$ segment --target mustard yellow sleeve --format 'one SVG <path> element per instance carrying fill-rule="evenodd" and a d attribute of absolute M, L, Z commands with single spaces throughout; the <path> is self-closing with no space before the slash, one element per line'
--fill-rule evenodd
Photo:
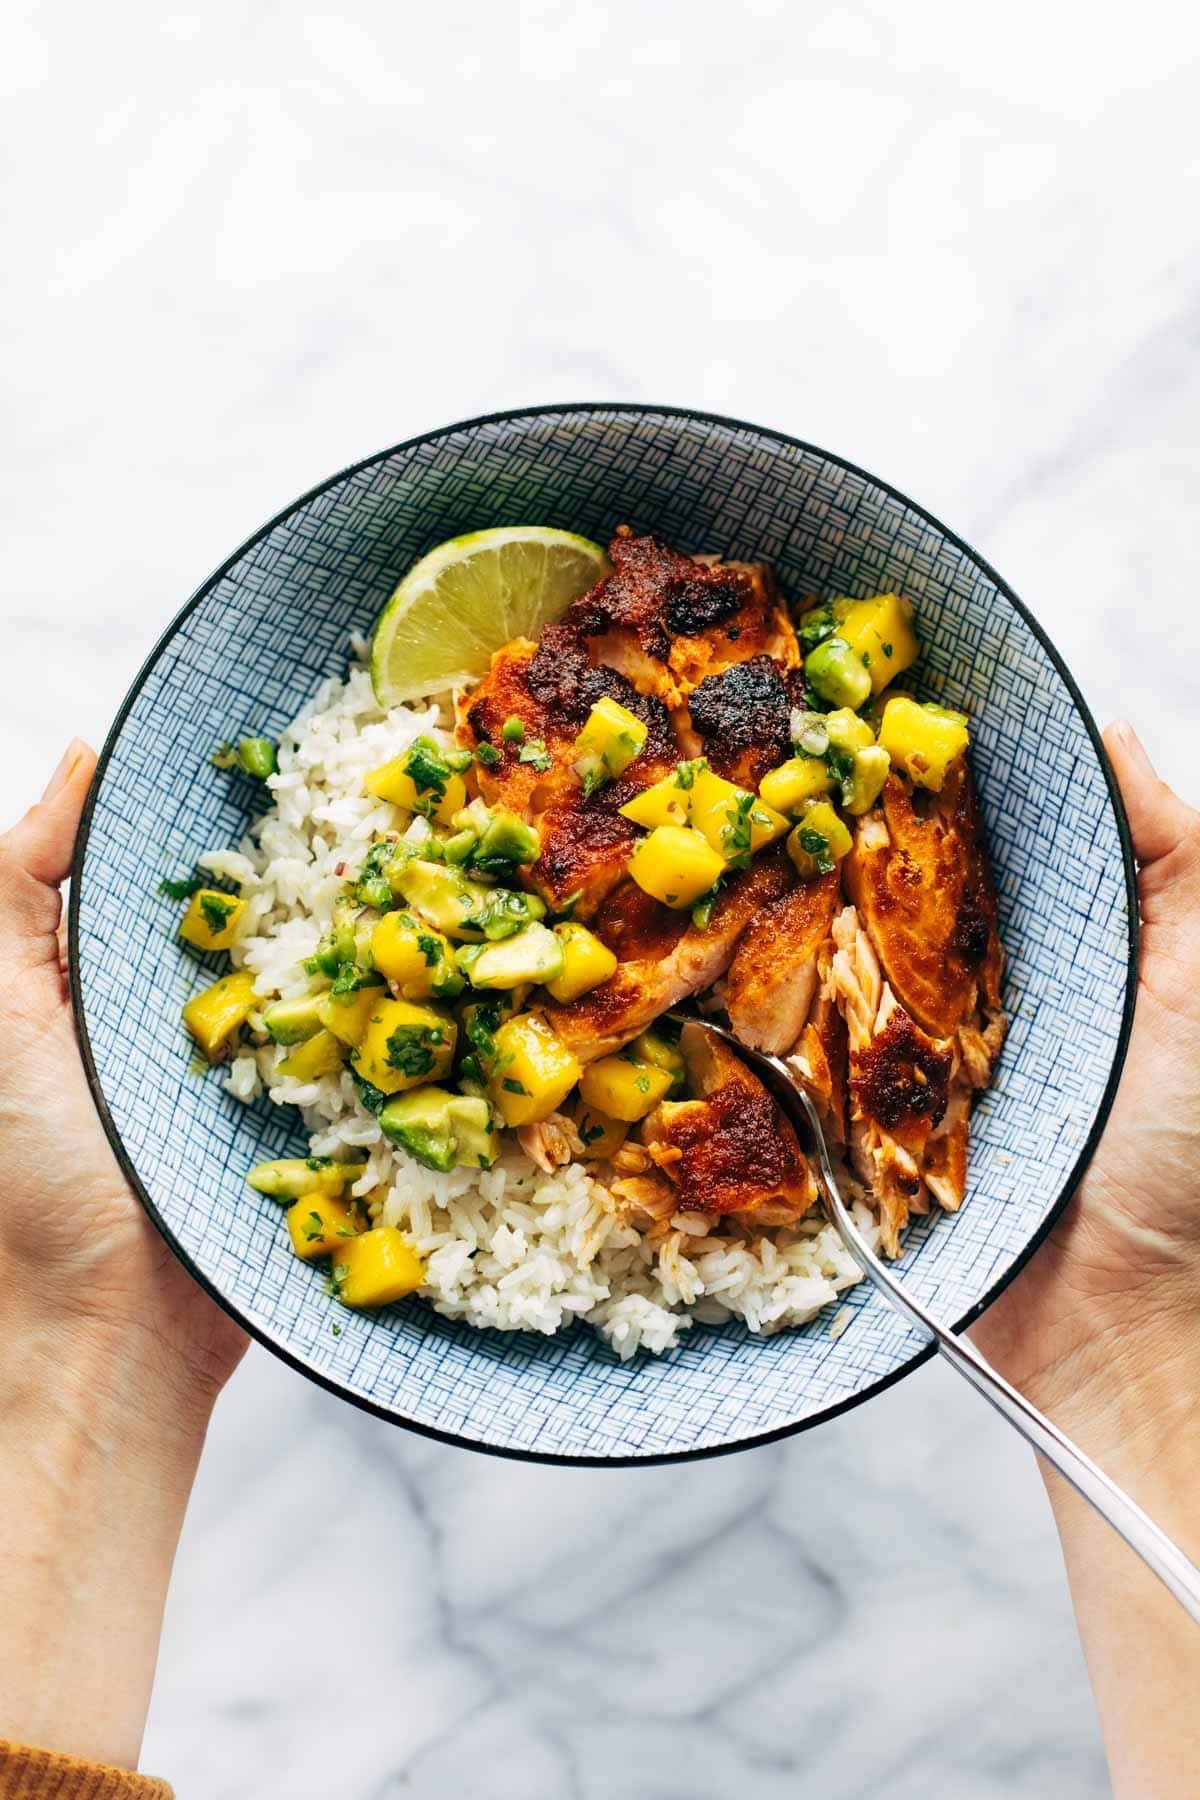
<path fill-rule="evenodd" d="M 0 1800 L 172 1800 L 173 1790 L 164 1782 L 121 1769 L 46 1750 L 20 1746 L 0 1738 Z"/>

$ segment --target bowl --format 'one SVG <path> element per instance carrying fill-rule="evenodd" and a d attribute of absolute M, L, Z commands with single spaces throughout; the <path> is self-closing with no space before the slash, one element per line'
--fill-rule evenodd
<path fill-rule="evenodd" d="M 762 1339 L 735 1325 L 692 1329 L 673 1353 L 622 1363 L 585 1327 L 558 1338 L 481 1331 L 444 1320 L 415 1299 L 380 1314 L 352 1314 L 326 1297 L 322 1272 L 291 1254 L 275 1203 L 245 1186 L 253 1162 L 306 1149 L 289 1109 L 233 1101 L 215 1078 L 197 1079 L 178 1009 L 195 987 L 195 962 L 174 937 L 175 915 L 155 887 L 206 848 L 238 840 L 248 823 L 252 784 L 206 778 L 206 759 L 230 729 L 279 730 L 346 659 L 349 633 L 367 631 L 402 571 L 435 543 L 472 529 L 508 523 L 548 523 L 604 539 L 624 520 L 685 550 L 772 561 L 788 595 L 904 590 L 918 605 L 926 694 L 972 713 L 975 768 L 997 879 L 1012 1025 L 994 1082 L 975 1111 L 968 1199 L 960 1213 L 917 1223 L 900 1266 L 918 1294 L 960 1325 L 977 1316 L 1031 1255 L 1064 1204 L 1103 1127 L 1123 1060 L 1135 994 L 1137 914 L 1129 833 L 1094 723 L 1064 663 L 1016 594 L 964 542 L 896 490 L 837 456 L 763 428 L 681 409 L 581 403 L 494 415 L 432 432 L 362 461 L 302 496 L 232 554 L 176 615 L 133 684 L 104 747 L 77 850 L 70 914 L 70 968 L 76 1015 L 94 1097 L 122 1167 L 162 1234 L 194 1276 L 249 1332 L 295 1368 L 377 1415 L 452 1442 L 533 1459 L 588 1463 L 649 1462 L 735 1449 L 804 1428 L 867 1398 L 915 1367 L 929 1351 L 866 1283 L 850 1292 L 839 1335 L 825 1313 L 806 1328 Z"/>

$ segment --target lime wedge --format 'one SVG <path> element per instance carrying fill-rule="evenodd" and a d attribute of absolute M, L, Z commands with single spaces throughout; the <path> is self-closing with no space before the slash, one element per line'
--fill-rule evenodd
<path fill-rule="evenodd" d="M 536 638 L 545 624 L 559 618 L 569 604 L 606 574 L 610 568 L 602 546 L 575 534 L 542 526 L 491 528 L 452 539 L 431 550 L 404 577 L 375 624 L 371 658 L 372 683 L 380 706 L 388 707 L 444 687 L 465 683 L 486 673 L 492 654 L 516 635 Z"/>

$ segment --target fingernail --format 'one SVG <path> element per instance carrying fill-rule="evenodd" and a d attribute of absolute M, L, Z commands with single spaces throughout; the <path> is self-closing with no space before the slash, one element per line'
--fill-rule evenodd
<path fill-rule="evenodd" d="M 1125 720 L 1119 720 L 1114 727 L 1114 731 L 1127 755 L 1144 773 L 1156 777 L 1157 773 L 1141 741 L 1131 724 Z"/>
<path fill-rule="evenodd" d="M 55 769 L 44 791 L 42 798 L 43 802 L 52 800 L 67 783 L 80 758 L 81 747 L 80 740 L 73 738 Z"/>

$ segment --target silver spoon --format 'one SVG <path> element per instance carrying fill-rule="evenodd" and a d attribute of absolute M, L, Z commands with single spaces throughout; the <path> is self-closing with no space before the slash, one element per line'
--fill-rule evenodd
<path fill-rule="evenodd" d="M 676 1011 L 666 1016 L 711 1033 L 733 1048 L 774 1096 L 814 1159 L 827 1214 L 856 1263 L 900 1314 L 930 1335 L 944 1358 L 1097 1510 L 1167 1587 L 1195 1622 L 1200 1623 L 1200 1570 L 1139 1506 L 1059 1429 L 993 1369 L 969 1340 L 959 1336 L 912 1296 L 867 1243 L 840 1194 L 818 1112 L 801 1083 L 781 1058 L 746 1047 L 730 1030 L 688 1012 Z"/>

